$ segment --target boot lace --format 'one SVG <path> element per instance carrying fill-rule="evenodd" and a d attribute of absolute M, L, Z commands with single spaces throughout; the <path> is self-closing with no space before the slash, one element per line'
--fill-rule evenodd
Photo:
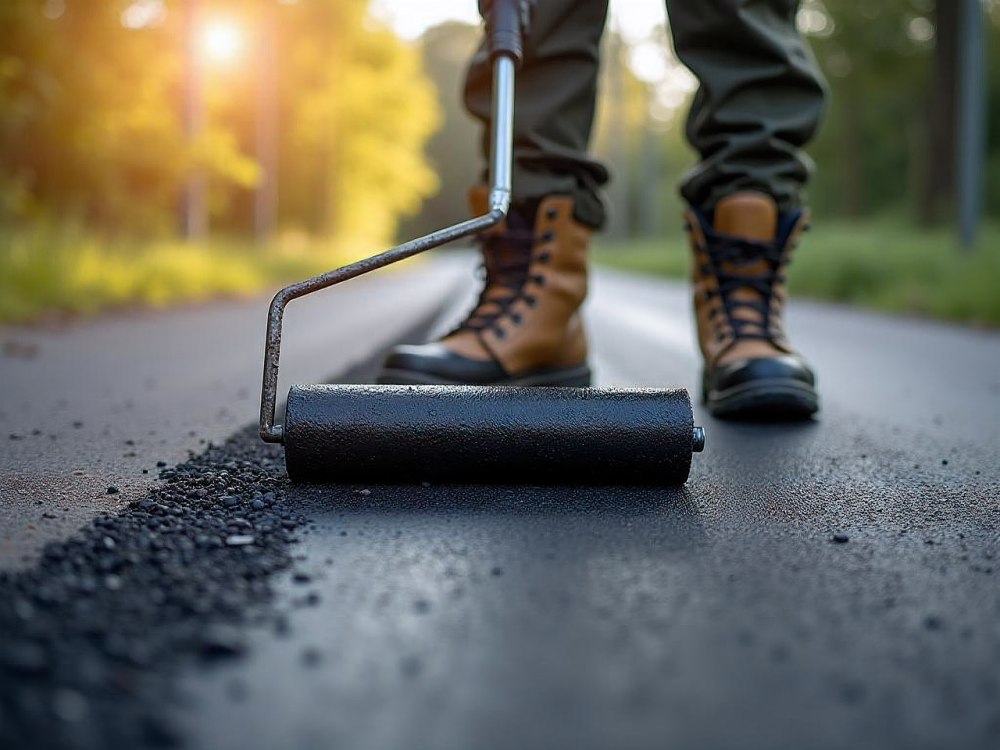
<path fill-rule="evenodd" d="M 727 235 L 704 227 L 708 262 L 701 267 L 702 275 L 715 275 L 718 289 L 705 292 L 705 301 L 720 295 L 725 315 L 736 339 L 772 340 L 779 332 L 772 330 L 772 301 L 777 294 L 777 285 L 785 282 L 784 268 L 787 263 L 787 251 L 779 240 L 761 241 Z M 748 288 L 756 293 L 755 298 L 740 299 L 731 297 L 734 290 Z M 755 314 L 744 318 L 733 315 L 740 308 L 751 309 Z M 716 337 L 721 340 L 725 335 L 719 330 Z M 717 307 L 711 314 L 715 317 L 719 312 Z M 722 321 L 716 321 L 717 329 Z"/>
<path fill-rule="evenodd" d="M 498 321 L 507 314 L 512 304 L 522 298 L 530 306 L 535 306 L 536 298 L 526 293 L 525 288 L 530 278 L 540 284 L 543 280 L 542 276 L 531 277 L 532 250 L 535 237 L 532 231 L 527 229 L 508 229 L 504 231 L 479 235 L 484 260 L 479 269 L 484 278 L 484 284 L 473 310 L 451 333 L 456 333 L 464 330 L 481 331 L 491 328 L 496 329 L 498 334 L 503 330 L 498 327 Z M 519 316 L 514 314 L 516 324 Z"/>

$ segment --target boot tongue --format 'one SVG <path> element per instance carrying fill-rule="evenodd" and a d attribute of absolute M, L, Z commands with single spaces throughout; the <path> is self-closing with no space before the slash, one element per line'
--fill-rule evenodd
<path fill-rule="evenodd" d="M 504 230 L 486 234 L 491 238 L 484 242 L 484 260 L 491 283 L 501 295 L 511 292 L 517 292 L 527 274 L 527 269 L 531 262 L 532 248 L 531 234 L 534 223 L 534 216 L 527 217 L 522 209 L 513 205 L 508 212 Z M 487 292 L 487 297 L 494 296 L 492 289 Z M 509 236 L 515 233 L 520 236 L 516 238 Z"/>
<path fill-rule="evenodd" d="M 474 315 L 490 315 L 501 311 L 504 300 L 517 293 L 525 278 L 531 261 L 532 240 L 519 241 L 505 237 L 508 232 L 522 233 L 529 237 L 533 229 L 535 216 L 530 206 L 519 206 L 514 204 L 508 213 L 507 219 L 485 233 L 483 260 L 486 268 L 489 284 L 483 293 L 481 305 L 474 311 Z M 468 199 L 471 212 L 475 216 L 487 214 L 489 191 L 485 185 L 475 185 L 469 190 Z M 521 271 L 511 269 L 513 267 L 522 267 Z"/>
<path fill-rule="evenodd" d="M 714 214 L 713 227 L 719 233 L 754 241 L 773 241 L 777 226 L 777 206 L 769 196 L 754 192 L 737 192 L 717 202 Z M 723 262 L 721 270 L 736 276 L 743 274 L 756 275 L 768 272 L 767 261 L 762 258 L 756 262 L 749 258 L 738 264 Z M 738 306 L 733 313 L 734 318 L 746 321 L 751 325 L 742 329 L 748 333 L 767 333 L 763 316 L 753 308 Z M 763 298 L 757 290 L 749 286 L 742 286 L 734 289 L 728 295 L 729 299 L 753 302 Z"/>
<path fill-rule="evenodd" d="M 769 241 L 774 239 L 777 225 L 777 208 L 775 203 L 769 196 L 754 192 L 737 192 L 719 201 L 715 209 L 713 226 L 716 231 L 729 235 L 759 241 Z"/>

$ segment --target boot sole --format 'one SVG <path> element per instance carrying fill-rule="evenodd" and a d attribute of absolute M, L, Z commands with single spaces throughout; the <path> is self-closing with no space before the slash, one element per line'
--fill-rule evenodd
<path fill-rule="evenodd" d="M 816 391 L 803 382 L 777 379 L 773 380 L 760 380 L 717 392 L 703 393 L 703 401 L 712 415 L 723 419 L 772 422 L 806 420 L 819 410 L 819 400 Z"/>
<path fill-rule="evenodd" d="M 531 386 L 590 387 L 592 379 L 591 369 L 586 365 L 569 368 L 535 370 L 501 380 L 479 384 L 472 384 L 464 381 L 452 380 L 428 373 L 394 369 L 385 369 L 379 375 L 376 382 L 380 384 L 415 385 L 496 385 Z"/>

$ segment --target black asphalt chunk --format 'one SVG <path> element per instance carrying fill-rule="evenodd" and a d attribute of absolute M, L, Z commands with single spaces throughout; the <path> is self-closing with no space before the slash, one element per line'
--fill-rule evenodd
<path fill-rule="evenodd" d="M 184 666 L 242 658 L 248 651 L 242 625 L 273 623 L 278 632 L 287 631 L 287 621 L 275 611 L 271 577 L 291 566 L 290 542 L 305 519 L 283 506 L 284 469 L 280 448 L 263 445 L 251 428 L 171 469 L 160 462 L 162 482 L 119 515 L 103 515 L 65 541 L 47 544 L 35 568 L 0 575 L 0 748 L 39 748 L 176 747 L 181 737 L 154 706 L 172 699 L 169 676 Z M 309 593 L 306 604 L 318 603 L 318 594 Z"/>
<path fill-rule="evenodd" d="M 238 657 L 243 655 L 247 648 L 244 636 L 238 628 L 227 624 L 213 623 L 200 634 L 199 652 L 202 657 L 207 660 L 230 657 Z"/>

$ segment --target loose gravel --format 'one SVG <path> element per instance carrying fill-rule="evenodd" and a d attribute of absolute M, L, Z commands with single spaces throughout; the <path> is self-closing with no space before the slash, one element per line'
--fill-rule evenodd
<path fill-rule="evenodd" d="M 33 569 L 0 575 L 0 748 L 50 748 L 175 747 L 181 740 L 164 716 L 161 702 L 179 699 L 171 691 L 169 676 L 185 664 L 240 658 L 247 651 L 241 626 L 257 623 L 280 626 L 284 619 L 275 603 L 272 578 L 292 565 L 290 546 L 306 519 L 283 505 L 284 468 L 280 447 L 261 444 L 251 428 L 175 467 L 160 466 L 160 481 L 146 497 L 131 504 L 122 515 L 104 515 L 66 541 L 48 544 Z"/>

